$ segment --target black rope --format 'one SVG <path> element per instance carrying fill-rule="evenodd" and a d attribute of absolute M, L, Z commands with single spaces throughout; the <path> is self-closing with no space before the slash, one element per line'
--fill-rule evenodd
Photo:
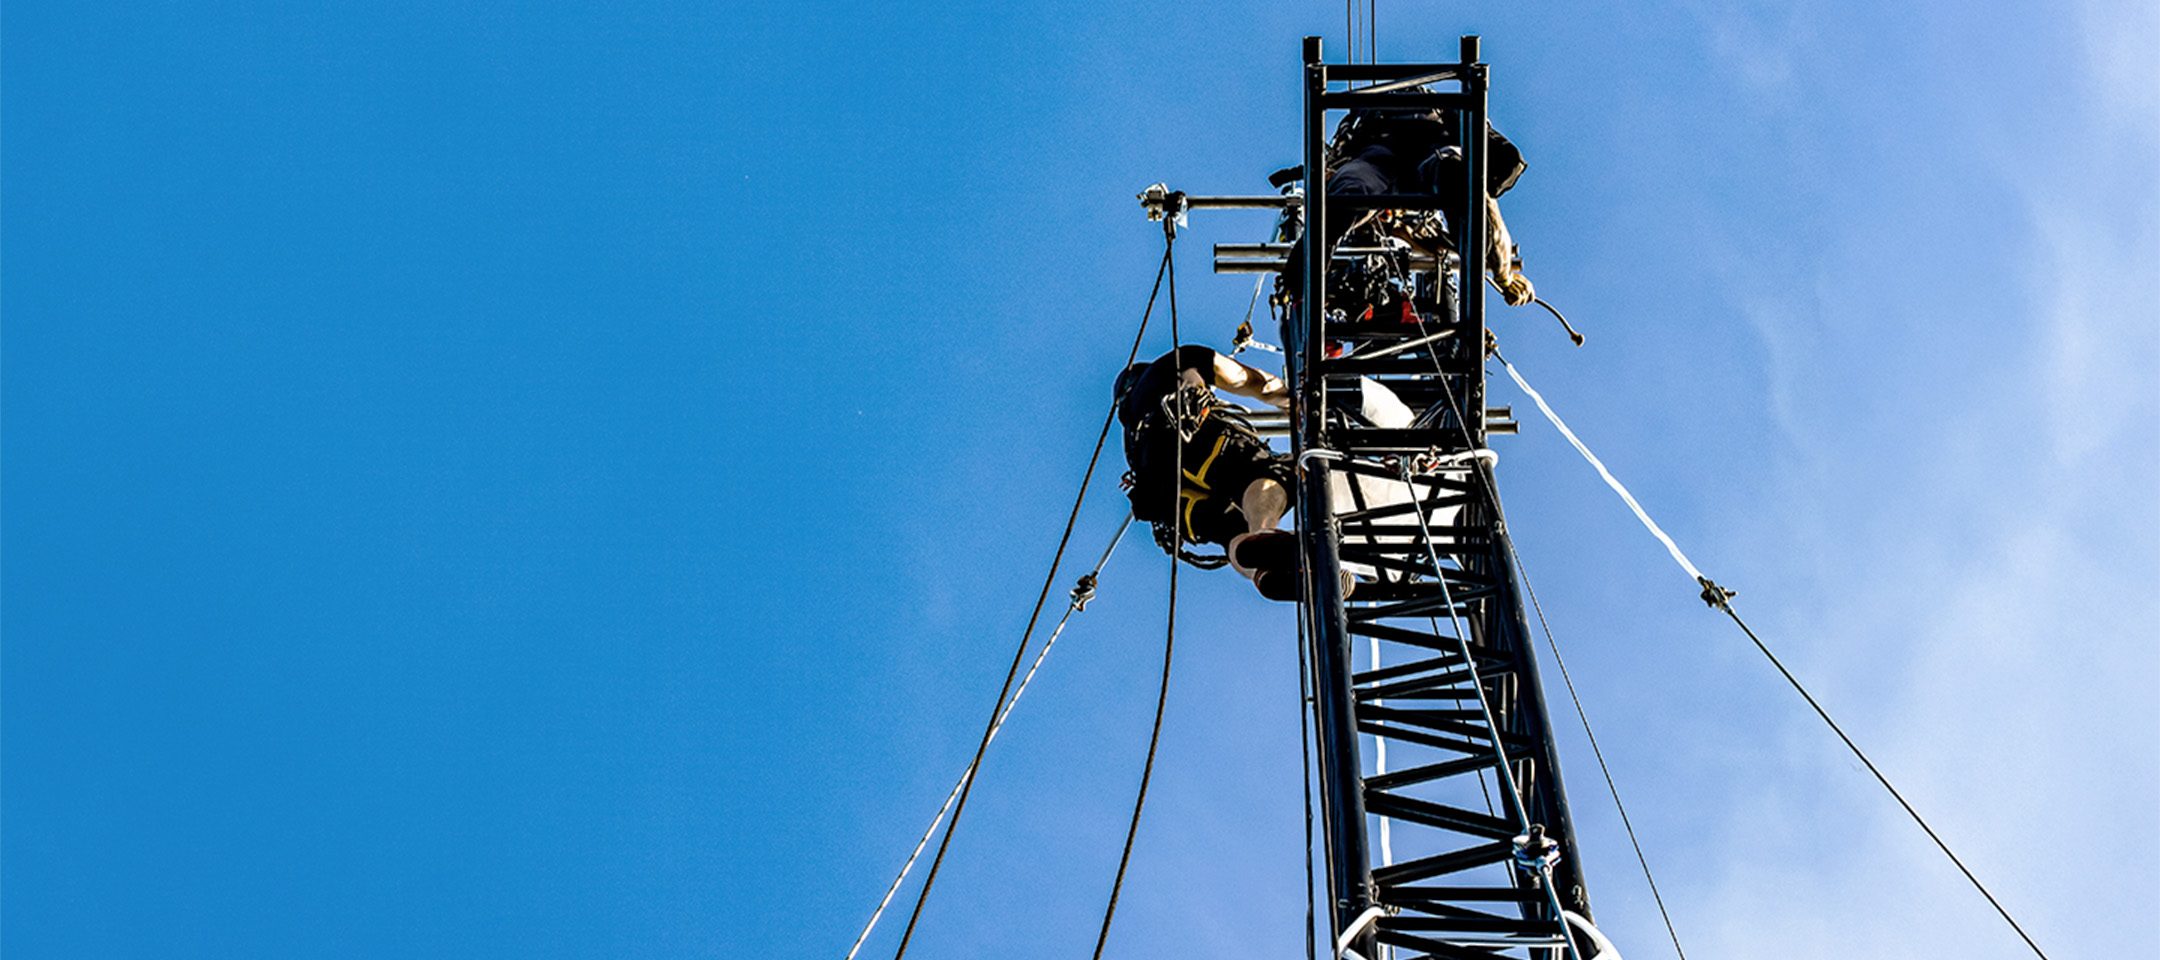
<path fill-rule="evenodd" d="M 1092 955 L 1093 960 L 1100 960 L 1109 934 L 1147 797 L 1159 744 L 1166 707 L 1174 651 L 1180 559 L 1173 553 L 1170 563 L 1165 644 L 1156 706 L 1141 778 L 1115 876 Z M 1179 332 L 1174 262 L 1171 253 L 1175 236 L 1175 219 L 1165 218 L 1165 268 L 1168 278 L 1173 367 L 1178 365 Z M 1173 487 L 1173 523 L 1180 537 L 1183 533 L 1183 443 L 1180 437 L 1173 460 L 1177 470 Z M 1182 420 L 1185 391 L 1176 392 Z"/>
<path fill-rule="evenodd" d="M 1530 600 L 1593 752 L 1656 905 L 1680 960 L 1686 960 L 1684 951 L 1631 822 L 1568 670 L 1508 529 L 1508 521 L 1497 491 L 1497 486 L 1486 465 L 1474 462 L 1471 470 L 1476 476 L 1494 515 L 1498 543 L 1506 554 Z M 1467 440 L 1469 433 L 1467 416 L 1434 355 L 1435 370 L 1450 408 L 1454 412 Z M 1420 316 L 1420 328 L 1423 333 L 1424 323 Z"/>
<path fill-rule="evenodd" d="M 1656 905 L 1680 960 L 1685 960 L 1685 953 L 1625 807 L 1568 670 L 1524 566 L 1509 537 L 1503 535 L 1502 541 L 1505 548 L 1536 614 L 1547 644 L 1562 675 L 1565 685 L 1624 827 Z"/>
<path fill-rule="evenodd" d="M 1796 691 L 1883 787 L 2018 935 L 2036 956 L 2048 960 L 2048 956 L 2008 911 L 1876 766 L 1860 747 L 1851 739 L 1731 606 L 1729 599 L 1718 599 L 1712 604 L 1727 614 Z M 1722 597 L 1727 595 L 1721 590 L 1716 595 Z"/>
<path fill-rule="evenodd" d="M 1157 700 L 1146 757 L 1127 832 L 1124 840 L 1118 867 L 1092 955 L 1095 960 L 1102 957 L 1118 903 L 1147 796 L 1160 738 L 1167 700 L 1175 639 L 1178 561 L 1172 557 L 1166 636 Z"/>
<path fill-rule="evenodd" d="M 970 778 L 959 797 L 912 910 L 893 960 L 900 960 L 904 957 L 941 866 L 979 776 L 981 762 L 1027 650 L 1044 605 L 1057 579 L 1057 575 L 1111 428 L 1116 422 L 1117 404 L 1113 402 L 1105 418 L 1045 579 L 1013 658 L 971 763 L 978 775 Z M 1164 256 L 1129 353 L 1127 367 L 1135 361 L 1158 295 L 1170 270 L 1171 252 L 1167 241 Z"/>

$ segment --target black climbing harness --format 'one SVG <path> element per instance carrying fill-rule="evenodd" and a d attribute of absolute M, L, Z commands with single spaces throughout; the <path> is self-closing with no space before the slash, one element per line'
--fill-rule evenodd
<path fill-rule="evenodd" d="M 1228 564 L 1227 554 L 1200 554 L 1186 546 L 1197 541 L 1182 516 L 1163 516 L 1159 508 L 1169 498 L 1163 489 L 1170 474 L 1181 472 L 1155 461 L 1163 458 L 1163 448 L 1191 446 L 1208 426 L 1257 445 L 1265 443 L 1241 409 L 1220 399 L 1209 388 L 1185 380 L 1177 389 L 1166 393 L 1157 407 L 1148 411 L 1126 436 L 1128 458 L 1135 466 L 1124 474 L 1121 484 L 1132 504 L 1134 517 L 1151 525 L 1157 545 L 1168 553 L 1200 569 L 1216 569 Z M 1214 495 L 1180 475 L 1175 479 L 1184 494 Z"/>

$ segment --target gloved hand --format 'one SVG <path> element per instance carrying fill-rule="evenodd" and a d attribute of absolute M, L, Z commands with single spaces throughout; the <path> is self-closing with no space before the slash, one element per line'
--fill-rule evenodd
<path fill-rule="evenodd" d="M 1511 306 L 1521 306 L 1531 303 L 1535 298 L 1536 294 L 1533 286 L 1517 265 L 1510 265 L 1505 268 L 1495 270 L 1493 278 L 1506 303 Z"/>

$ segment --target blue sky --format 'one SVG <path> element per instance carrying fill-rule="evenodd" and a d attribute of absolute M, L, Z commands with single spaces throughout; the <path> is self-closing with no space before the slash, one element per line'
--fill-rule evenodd
<path fill-rule="evenodd" d="M 1343 49 L 1340 7 L 1107 3 L 13 4 L 0 43 L 0 315 L 0 588 L 0 943 L 11 957 L 839 957 L 968 754 L 1046 561 L 1160 248 L 1130 196 L 1147 183 L 1242 193 L 1294 158 L 1298 37 L 1319 31 Z M 1656 1 L 1622 5 L 1382 4 L 1382 57 L 1439 59 L 1476 31 L 1495 70 L 1495 116 L 1531 162 L 1507 209 L 1533 278 L 1591 337 L 1578 351 L 1530 312 L 1495 320 L 1509 354 L 1671 530 L 2058 958 L 2133 951 L 2159 888 L 2159 439 L 2160 13 L 2142 0 L 2016 4 Z M 1535 421 L 1500 451 L 1515 533 L 1686 941 L 1700 956 L 2020 956 L 2020 946 L 1560 442 Z M 1152 709 L 1165 562 L 1129 545 L 997 743 L 913 954 L 1084 956 L 1106 895 Z M 1285 955 L 1301 949 L 1295 682 L 1289 615 L 1226 575 L 1188 577 L 1168 729 L 1110 954 Z M 1659 956 L 1662 932 L 1578 735 L 1562 743 L 1600 923 L 1632 957 Z M 1205 270 L 1208 243 L 1260 238 L 1264 217 L 1198 219 L 1180 260 L 1187 335 L 1223 344 L 1251 287 Z M 1083 514 L 1077 544 L 1097 549 L 1118 516 L 1108 497 Z"/>

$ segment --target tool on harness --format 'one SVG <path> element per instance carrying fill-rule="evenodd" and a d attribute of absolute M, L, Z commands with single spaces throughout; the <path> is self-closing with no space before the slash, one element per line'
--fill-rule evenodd
<path fill-rule="evenodd" d="M 1227 554 L 1213 555 L 1196 553 L 1179 542 L 1177 533 L 1171 524 L 1153 521 L 1152 525 L 1156 542 L 1165 552 L 1197 568 L 1210 570 L 1221 568 L 1230 562 Z"/>
<path fill-rule="evenodd" d="M 1175 517 L 1169 521 L 1143 517 L 1137 512 L 1140 504 L 1147 500 L 1161 498 L 1133 493 L 1138 481 L 1134 472 L 1129 470 L 1121 478 L 1120 485 L 1135 505 L 1135 518 L 1149 524 L 1154 541 L 1163 551 L 1199 569 L 1216 569 L 1229 564 L 1229 555 L 1208 555 L 1195 553 L 1184 546 L 1178 530 L 1183 518 Z M 1083 604 L 1093 597 L 1093 583 L 1086 583 L 1088 593 L 1085 599 L 1079 598 L 1080 588 L 1075 589 L 1075 603 Z"/>
<path fill-rule="evenodd" d="M 1190 443 L 1209 417 L 1225 407 L 1208 388 L 1187 382 L 1164 397 L 1161 404 L 1163 413 L 1175 427 L 1182 442 Z M 1141 425 L 1144 430 L 1148 424 L 1144 419 Z"/>
<path fill-rule="evenodd" d="M 1479 448 L 1453 453 L 1443 453 L 1435 445 L 1424 452 L 1410 455 L 1407 459 L 1407 464 L 1412 473 L 1419 475 L 1429 475 L 1445 471 L 1465 469 L 1469 464 L 1483 462 L 1489 465 L 1498 461 L 1497 453 L 1487 448 Z M 1390 456 L 1383 460 L 1390 468 L 1399 469 L 1405 464 L 1405 458 Z"/>
<path fill-rule="evenodd" d="M 1326 297 L 1330 307 L 1326 320 L 1332 325 L 1391 314 L 1401 315 L 1400 305 L 1411 301 L 1414 291 L 1400 260 L 1409 243 L 1372 227 L 1364 227 L 1345 238 L 1345 242 L 1385 250 L 1349 259 L 1338 259 L 1326 276 Z"/>
<path fill-rule="evenodd" d="M 1162 455 L 1154 449 L 1166 440 L 1181 445 L 1192 443 L 1211 420 L 1221 429 L 1257 438 L 1257 432 L 1234 406 L 1221 402 L 1208 387 L 1188 382 L 1164 396 L 1158 408 L 1144 415 L 1128 437 L 1128 456 L 1137 451 L 1142 454 L 1133 469 L 1126 472 L 1120 482 L 1134 508 L 1134 517 L 1150 524 L 1159 548 L 1200 569 L 1217 569 L 1229 563 L 1228 555 L 1197 554 L 1184 545 L 1193 539 L 1182 515 L 1163 516 L 1157 506 L 1169 498 L 1169 491 L 1161 488 L 1178 471 L 1159 461 Z M 1180 490 L 1188 489 L 1183 476 L 1173 477 Z"/>

